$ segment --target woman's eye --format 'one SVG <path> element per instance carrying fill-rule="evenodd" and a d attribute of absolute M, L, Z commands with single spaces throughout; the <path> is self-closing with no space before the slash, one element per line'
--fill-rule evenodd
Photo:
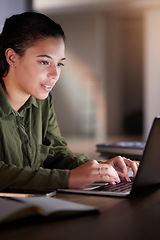
<path fill-rule="evenodd" d="M 43 65 L 48 65 L 50 64 L 46 61 L 41 61 L 40 63 Z"/>
<path fill-rule="evenodd" d="M 58 67 L 64 66 L 64 64 L 62 63 L 58 63 Z"/>

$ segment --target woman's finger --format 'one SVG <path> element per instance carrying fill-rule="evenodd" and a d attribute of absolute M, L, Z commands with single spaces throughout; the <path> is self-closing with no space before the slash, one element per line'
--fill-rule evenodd
<path fill-rule="evenodd" d="M 101 180 L 105 181 L 109 182 L 107 181 L 111 182 L 113 181 L 114 182 L 120 182 L 120 180 L 117 172 L 113 167 L 113 166 L 106 164 L 99 164 L 98 163 L 97 168 L 98 166 L 97 173 L 100 177 Z"/>

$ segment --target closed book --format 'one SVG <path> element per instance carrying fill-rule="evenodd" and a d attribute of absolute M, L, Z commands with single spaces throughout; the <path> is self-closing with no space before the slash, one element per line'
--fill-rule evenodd
<path fill-rule="evenodd" d="M 117 141 L 119 142 L 105 143 L 97 144 L 96 147 L 97 152 L 98 152 L 102 155 L 103 155 L 109 158 L 114 157 L 118 155 L 120 155 L 124 157 L 136 159 L 134 160 L 140 160 L 141 156 L 142 156 L 145 144 L 145 142 L 133 141 Z"/>
<path fill-rule="evenodd" d="M 1 198 L 0 201 L 0 222 L 3 223 L 24 218 L 33 216 L 48 217 L 52 217 L 55 219 L 61 217 L 68 216 L 72 215 L 72 216 L 87 214 L 94 212 L 99 212 L 97 208 L 93 206 L 82 204 L 72 202 L 50 197 L 26 197 L 22 198 L 18 197 L 13 197 L 15 198 Z"/>

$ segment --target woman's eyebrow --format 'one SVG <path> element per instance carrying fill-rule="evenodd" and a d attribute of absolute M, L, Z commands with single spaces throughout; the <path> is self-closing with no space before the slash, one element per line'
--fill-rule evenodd
<path fill-rule="evenodd" d="M 53 59 L 51 56 L 44 54 L 43 55 L 39 55 L 36 57 L 44 57 L 48 58 Z M 62 60 L 66 60 L 65 56 L 64 58 L 60 59 Z"/>
<path fill-rule="evenodd" d="M 43 55 L 39 55 L 36 57 L 44 57 L 48 58 L 53 59 L 51 56 L 44 54 Z"/>

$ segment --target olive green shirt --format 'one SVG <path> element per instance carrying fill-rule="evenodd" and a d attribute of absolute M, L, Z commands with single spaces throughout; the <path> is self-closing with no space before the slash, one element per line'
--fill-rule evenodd
<path fill-rule="evenodd" d="M 15 191 L 33 191 L 31 192 L 51 191 L 58 188 L 67 188 L 68 177 L 69 175 L 69 170 L 78 166 L 89 160 L 89 158 L 82 154 L 71 152 L 68 148 L 65 139 L 61 136 L 53 106 L 51 93 L 46 100 L 39 100 L 31 96 L 22 108 L 17 113 L 10 105 L 3 90 L 1 83 L 0 85 L 0 191 L 8 190 Z"/>

